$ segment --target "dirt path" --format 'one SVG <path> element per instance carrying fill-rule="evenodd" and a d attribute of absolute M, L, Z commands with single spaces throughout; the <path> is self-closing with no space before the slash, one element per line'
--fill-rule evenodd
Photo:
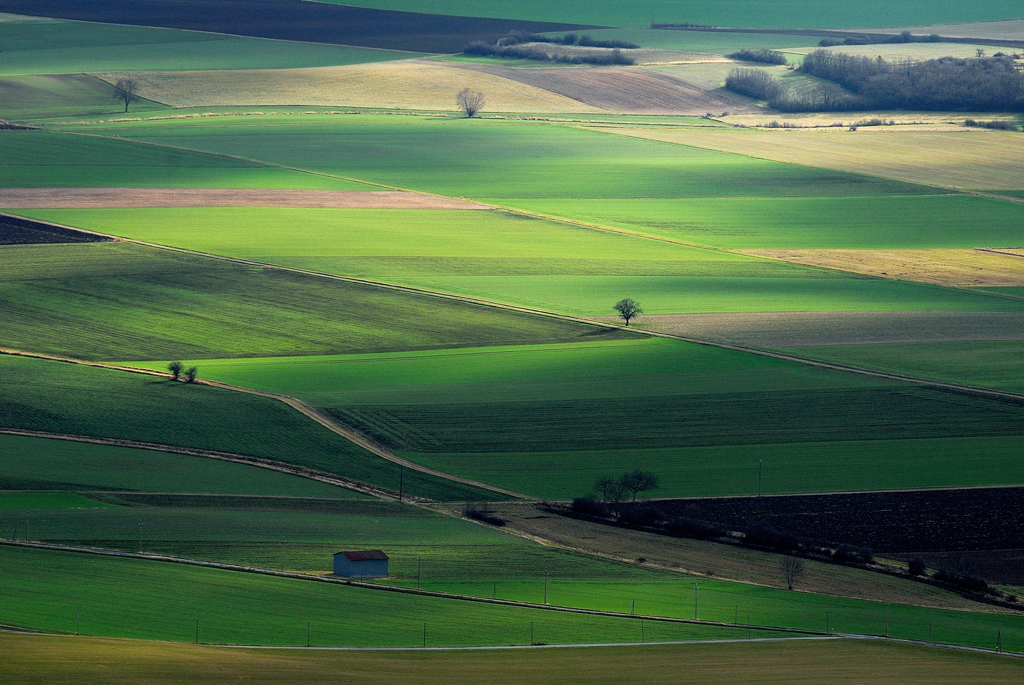
<path fill-rule="evenodd" d="M 492 208 L 482 204 L 441 196 L 398 190 L 344 191 L 276 189 L 164 188 L 94 188 L 73 187 L 69 188 L 0 188 L 0 207 L 21 208 L 51 208 L 64 209 L 97 208 L 194 207 L 269 207 L 314 208 L 410 209 L 443 209 L 486 210 Z"/>
<path fill-rule="evenodd" d="M 514 498 L 532 500 L 530 496 L 432 469 L 400 457 L 357 432 L 340 424 L 295 398 L 275 393 L 247 388 L 210 380 L 196 379 L 197 384 L 268 398 L 281 402 L 311 419 L 327 429 L 381 458 L 414 471 Z M 72 358 L 0 348 L 0 354 L 36 358 L 166 378 L 170 378 L 170 374 L 140 368 L 80 360 Z M 337 479 L 337 484 L 346 487 L 342 482 L 359 485 L 383 494 L 387 493 L 393 498 L 397 498 L 397 493 L 329 474 L 323 475 Z M 215 457 L 230 460 L 251 458 L 203 450 L 194 450 L 196 456 L 224 455 Z M 252 458 L 252 465 L 273 465 L 276 471 L 285 465 L 269 460 Z M 288 466 L 297 469 L 296 474 L 301 472 L 322 473 L 311 470 Z M 141 446 L 149 443 L 135 443 Z"/>

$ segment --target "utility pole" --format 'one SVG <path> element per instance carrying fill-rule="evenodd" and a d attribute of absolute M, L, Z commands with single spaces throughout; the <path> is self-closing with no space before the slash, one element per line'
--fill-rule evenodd
<path fill-rule="evenodd" d="M 139 530 L 139 552 L 142 553 L 143 551 L 143 523 L 144 523 L 142 519 L 140 519 L 138 524 Z"/>
<path fill-rule="evenodd" d="M 285 541 L 283 538 L 281 541 L 281 560 L 280 569 L 283 573 L 284 568 L 285 548 Z"/>
<path fill-rule="evenodd" d="M 530 642 L 531 646 L 535 643 L 534 636 L 534 623 L 535 622 L 531 621 L 531 631 Z"/>
<path fill-rule="evenodd" d="M 830 612 L 826 611 L 826 635 L 830 634 L 829 619 L 829 613 Z"/>
<path fill-rule="evenodd" d="M 889 608 L 890 604 L 888 601 L 886 604 L 885 634 L 885 637 L 889 637 Z"/>
<path fill-rule="evenodd" d="M 694 591 L 694 620 L 698 620 L 698 596 L 699 586 L 695 584 Z"/>
<path fill-rule="evenodd" d="M 644 629 L 644 625 L 643 618 L 640 619 L 641 631 L 641 642 L 643 643 L 645 642 Z"/>
<path fill-rule="evenodd" d="M 421 589 L 421 566 L 422 558 L 421 555 L 418 559 L 417 583 L 417 589 Z"/>
<path fill-rule="evenodd" d="M 427 625 L 425 621 L 423 624 L 423 632 L 422 645 L 425 649 L 426 643 L 426 627 Z"/>
<path fill-rule="evenodd" d="M 758 485 L 758 497 L 760 497 L 762 493 L 762 459 L 759 459 Z"/>
<path fill-rule="evenodd" d="M 635 597 L 632 601 L 631 615 L 635 615 Z"/>
<path fill-rule="evenodd" d="M 311 622 L 307 621 L 307 648 L 311 646 L 310 641 L 310 623 Z"/>
<path fill-rule="evenodd" d="M 199 642 L 199 618 L 197 617 L 196 621 L 196 625 L 195 642 L 197 645 Z"/>
<path fill-rule="evenodd" d="M 79 607 L 76 612 L 76 635 L 80 635 L 80 607 Z"/>
<path fill-rule="evenodd" d="M 548 604 L 547 593 L 547 577 L 548 573 L 546 570 L 544 573 L 544 602 L 542 602 L 546 605 Z"/>
<path fill-rule="evenodd" d="M 493 586 L 492 599 L 496 599 L 496 584 L 495 582 Z"/>
<path fill-rule="evenodd" d="M 399 465 L 400 469 L 400 481 L 399 500 L 400 504 L 403 500 L 403 496 L 404 474 L 404 467 L 401 465 Z"/>

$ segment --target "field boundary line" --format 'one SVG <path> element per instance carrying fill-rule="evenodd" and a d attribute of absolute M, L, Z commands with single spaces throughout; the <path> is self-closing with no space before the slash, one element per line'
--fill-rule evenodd
<path fill-rule="evenodd" d="M 316 647 L 290 646 L 280 647 L 256 645 L 225 645 L 227 649 L 261 649 L 271 650 L 282 649 L 300 651 L 412 651 L 420 652 L 428 651 L 493 651 L 543 649 L 600 648 L 690 645 L 752 643 L 775 642 L 841 640 L 847 637 L 842 635 L 814 636 L 758 638 L 751 638 L 641 642 L 584 643 L 575 644 L 570 643 L 518 645 L 465 646 L 405 647 L 328 647 Z M 38 633 L 32 630 L 32 634 L 55 635 L 47 633 Z"/>
<path fill-rule="evenodd" d="M 272 399 L 284 404 L 334 433 L 377 456 L 400 466 L 432 476 L 522 500 L 534 500 L 531 496 L 433 469 L 396 455 L 360 433 L 338 423 L 300 400 L 286 395 L 233 385 L 219 381 L 196 379 L 195 384 Z M 145 375 L 167 379 L 172 379 L 171 374 L 142 368 L 81 360 L 67 357 L 0 348 L 0 354 L 48 360 Z M 389 493 L 393 498 L 397 495 L 385 489 L 366 484 L 368 488 L 380 493 Z M 343 477 L 331 476 L 342 482 L 361 483 Z M 279 465 L 284 463 L 253 457 L 252 459 Z M 247 457 L 209 451 L 213 454 L 223 454 L 226 461 L 228 455 L 243 459 Z M 318 473 L 310 468 L 309 473 Z M 209 456 L 201 454 L 196 456 Z"/>
<path fill-rule="evenodd" d="M 558 612 L 685 624 L 786 633 L 810 636 L 827 636 L 823 631 L 804 628 L 793 628 L 752 624 L 742 624 L 675 617 L 618 612 L 467 595 L 441 591 L 429 590 L 330 576 L 280 570 L 142 552 L 135 552 L 31 541 L 0 540 L 0 546 L 47 550 L 178 564 L 299 580 L 319 582 L 421 596 Z"/>

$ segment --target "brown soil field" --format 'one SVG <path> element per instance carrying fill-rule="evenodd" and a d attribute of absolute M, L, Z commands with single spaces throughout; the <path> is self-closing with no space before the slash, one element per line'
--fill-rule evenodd
<path fill-rule="evenodd" d="M 643 69 L 620 67 L 580 67 L 516 68 L 481 64 L 449 63 L 454 67 L 469 71 L 483 72 L 537 87 L 603 110 L 627 114 L 675 114 L 702 115 L 710 111 L 754 111 L 748 99 L 720 88 L 709 88 L 666 74 Z"/>
<path fill-rule="evenodd" d="M 736 530 L 762 521 L 781 531 L 827 543 L 870 547 L 878 554 L 912 556 L 922 553 L 954 553 L 1001 550 L 1024 550 L 1024 487 L 1009 487 L 840 494 L 660 500 L 652 504 L 667 514 L 717 523 Z M 978 562 L 973 572 L 994 581 L 1013 584 L 1024 584 L 1024 568 L 985 567 Z"/>
<path fill-rule="evenodd" d="M 547 512 L 532 504 L 501 503 L 489 505 L 495 514 L 507 520 L 507 527 L 515 532 L 546 543 L 634 563 L 643 558 L 643 564 L 712 577 L 781 588 L 786 587 L 779 571 L 779 555 L 720 543 L 674 537 L 633 530 L 570 518 Z M 800 583 L 800 589 L 820 594 L 928 606 L 977 610 L 979 605 L 958 595 L 929 585 L 859 569 L 807 560 L 805 574 Z"/>
<path fill-rule="evenodd" d="M 484 210 L 491 208 L 480 204 L 439 196 L 401 191 L 332 191 L 277 189 L 188 189 L 166 188 L 0 188 L 0 207 L 21 208 L 130 208 L 153 207 L 276 207 L 321 208 L 410 209 L 451 209 Z"/>
<path fill-rule="evenodd" d="M 943 342 L 985 340 L 1024 340 L 1024 314 L 1009 312 L 838 312 L 775 312 L 644 315 L 634 324 L 637 328 L 703 340 L 752 347 L 777 348 L 781 347 L 842 344 L 917 342 Z M 619 323 L 614 317 L 600 317 L 604 323 Z"/>
<path fill-rule="evenodd" d="M 1024 136 L 1015 133 L 955 126 L 948 130 L 907 130 L 901 126 L 860 127 L 855 133 L 844 128 L 778 129 L 650 128 L 607 128 L 603 130 L 639 137 L 717 150 L 778 161 L 883 177 L 946 188 L 992 192 L 1003 190 L 1024 190 Z M 850 124 L 862 118 L 846 113 L 816 117 Z M 960 124 L 967 115 L 962 114 L 949 115 L 946 121 Z M 762 114 L 756 120 L 767 122 L 785 117 Z M 868 118 L 892 118 L 886 113 L 872 113 Z"/>
<path fill-rule="evenodd" d="M 287 40 L 363 46 L 425 52 L 456 52 L 473 40 L 495 40 L 514 30 L 538 33 L 583 28 L 576 25 L 402 12 L 293 0 L 160 0 L 0 0 L 0 12 L 98 22 L 184 29 Z"/>
<path fill-rule="evenodd" d="M 590 685 L 676 685 L 681 682 L 697 685 L 745 685 L 752 683 L 806 685 L 834 682 L 880 685 L 960 685 L 967 681 L 989 685 L 1014 685 L 1024 680 L 1024 661 L 1003 656 L 875 640 L 838 639 L 584 648 L 532 648 L 509 650 L 378 650 L 356 651 L 244 649 L 173 643 L 81 637 L 0 633 L 0 658 L 4 665 L 5 684 L 50 683 L 104 685 L 128 683 L 161 683 L 167 685 L 190 683 L 251 683 L 302 685 L 348 684 L 357 685 L 465 685 L 481 683 L 531 685 L 573 684 Z"/>
<path fill-rule="evenodd" d="M 958 287 L 1013 287 L 1024 286 L 1024 258 L 983 250 L 943 249 L 864 250 L 860 249 L 795 249 L 791 250 L 744 250 L 740 252 L 761 257 L 879 277 Z"/>
<path fill-rule="evenodd" d="M 483 112 L 592 113 L 601 110 L 570 98 L 498 75 L 454 68 L 448 63 L 437 61 L 403 60 L 366 64 L 299 69 L 151 72 L 134 75 L 140 85 L 140 96 L 176 107 L 237 106 L 285 106 L 290 105 L 457 111 L 455 94 L 464 87 L 480 91 L 487 97 Z M 113 83 L 121 74 L 113 73 L 101 76 Z"/>
<path fill-rule="evenodd" d="M 0 215 L 0 245 L 64 243 L 101 242 L 109 239 L 97 235 L 10 216 Z"/>

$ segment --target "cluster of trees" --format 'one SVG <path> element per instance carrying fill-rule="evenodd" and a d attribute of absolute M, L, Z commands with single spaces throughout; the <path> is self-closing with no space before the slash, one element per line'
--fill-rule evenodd
<path fill-rule="evenodd" d="M 636 61 L 627 56 L 618 48 L 613 49 L 606 53 L 574 55 L 558 54 L 552 53 L 532 45 L 515 45 L 505 46 L 478 41 L 469 44 L 464 48 L 463 53 L 472 56 L 497 57 L 574 64 L 613 65 L 634 65 Z"/>
<path fill-rule="evenodd" d="M 568 33 L 561 37 L 552 37 L 539 34 L 517 31 L 513 31 L 495 43 L 501 47 L 505 47 L 527 43 L 543 43 L 570 46 L 574 45 L 588 47 L 630 49 L 637 49 L 641 47 L 634 43 L 617 39 L 607 40 L 594 39 L 587 34 L 580 36 L 574 33 Z"/>
<path fill-rule="evenodd" d="M 774 109 L 787 112 L 825 111 L 844 111 L 866 109 L 902 109 L 940 111 L 1024 111 L 1024 74 L 1017 70 L 1015 57 L 1003 56 L 969 59 L 947 57 L 918 63 L 896 62 L 818 50 L 807 55 L 800 70 L 829 82 L 805 92 L 795 92 L 769 73 L 752 69 L 735 69 L 729 75 L 725 84 L 729 90 L 764 101 Z"/>
<path fill-rule="evenodd" d="M 981 121 L 969 118 L 964 121 L 964 126 L 969 127 L 977 127 L 989 129 L 1012 131 L 1016 132 L 1020 130 L 1018 126 L 1012 122 L 1003 120 Z"/>
<path fill-rule="evenodd" d="M 893 44 L 926 42 L 931 43 L 942 42 L 939 34 L 921 35 L 915 35 L 906 30 L 899 34 L 893 35 L 865 34 L 856 34 L 842 38 L 828 37 L 819 40 L 819 47 L 829 47 L 841 45 Z"/>
<path fill-rule="evenodd" d="M 172 380 L 176 381 L 183 380 L 188 383 L 192 383 L 196 380 L 198 370 L 196 366 L 192 366 L 186 369 L 180 361 L 172 361 L 167 367 L 172 376 Z"/>
<path fill-rule="evenodd" d="M 498 527 L 502 527 L 506 525 L 506 520 L 494 515 L 485 504 L 477 503 L 467 503 L 463 511 L 464 515 L 469 518 L 493 525 Z"/>
<path fill-rule="evenodd" d="M 617 479 L 610 476 L 601 477 L 595 482 L 594 489 L 601 494 L 601 502 L 619 503 L 624 501 L 628 495 L 632 495 L 632 501 L 635 502 L 638 494 L 656 489 L 659 484 L 659 478 L 656 474 L 638 469 L 624 473 Z"/>
<path fill-rule="evenodd" d="M 1016 59 L 1008 56 L 968 59 L 947 57 L 915 63 L 895 62 L 818 50 L 807 55 L 801 68 L 804 72 L 838 84 L 855 94 L 846 98 L 863 107 L 877 109 L 1019 111 L 1024 111 L 1024 75 L 1016 67 Z"/>
<path fill-rule="evenodd" d="M 750 62 L 754 62 L 777 65 L 784 65 L 788 64 L 788 60 L 784 54 L 778 51 L 766 49 L 757 49 L 755 50 L 746 49 L 726 55 L 726 56 L 732 59 Z"/>

